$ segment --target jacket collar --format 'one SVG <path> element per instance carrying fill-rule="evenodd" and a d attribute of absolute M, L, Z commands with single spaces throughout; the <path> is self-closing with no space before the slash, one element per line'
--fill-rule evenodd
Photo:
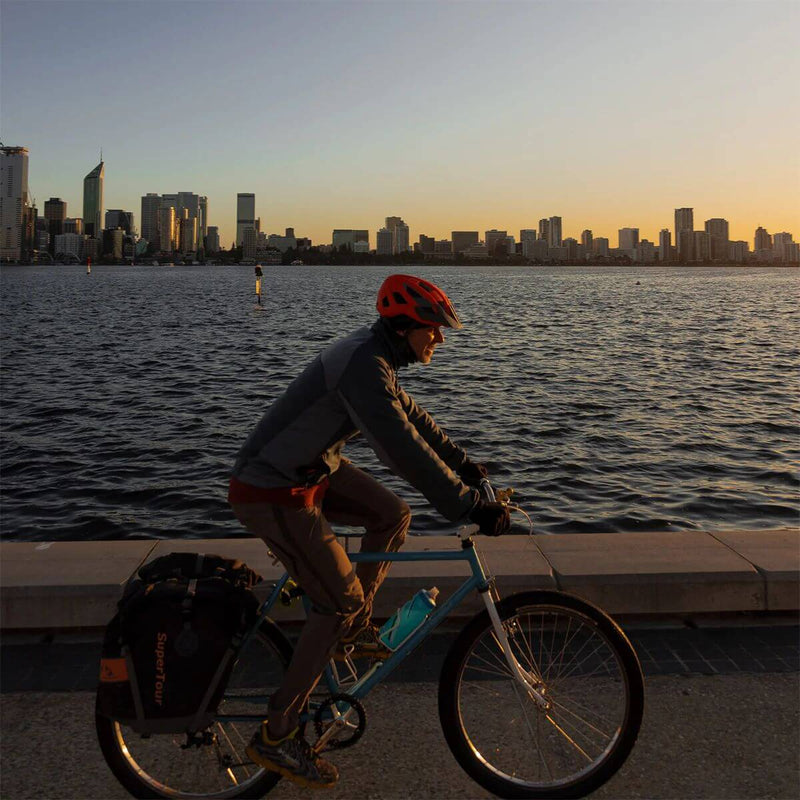
<path fill-rule="evenodd" d="M 371 326 L 371 330 L 379 341 L 383 344 L 389 355 L 391 363 L 395 370 L 409 365 L 417 360 L 415 355 L 406 338 L 394 331 L 386 319 L 379 317 L 375 323 Z"/>

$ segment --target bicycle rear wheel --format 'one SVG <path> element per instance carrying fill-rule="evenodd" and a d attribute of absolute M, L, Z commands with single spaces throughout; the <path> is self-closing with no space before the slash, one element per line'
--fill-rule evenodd
<path fill-rule="evenodd" d="M 218 719 L 207 729 L 196 736 L 190 747 L 187 734 L 155 734 L 143 736 L 118 722 L 96 714 L 96 728 L 101 750 L 114 775 L 133 796 L 139 798 L 259 798 L 274 787 L 281 777 L 253 763 L 245 754 L 245 748 L 261 720 L 267 716 L 267 699 L 280 683 L 293 653 L 290 643 L 271 620 L 264 620 L 242 650 L 231 674 L 226 691 L 218 708 Z M 235 716 L 240 719 L 225 719 Z"/>
<path fill-rule="evenodd" d="M 541 708 L 513 675 L 493 630 L 487 610 L 477 615 L 458 636 L 443 665 L 439 690 L 439 714 L 446 740 L 457 761 L 474 780 L 493 793 L 506 798 L 579 798 L 591 792 L 607 781 L 625 761 L 636 741 L 643 713 L 643 680 L 638 658 L 624 633 L 605 613 L 582 600 L 556 591 L 518 593 L 503 600 L 496 606 L 516 660 L 529 677 L 537 682 L 547 704 Z"/>

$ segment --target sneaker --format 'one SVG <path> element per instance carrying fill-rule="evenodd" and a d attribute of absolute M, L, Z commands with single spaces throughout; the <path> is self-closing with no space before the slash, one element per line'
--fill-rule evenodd
<path fill-rule="evenodd" d="M 334 658 L 339 661 L 343 660 L 348 656 L 352 658 L 370 658 L 378 660 L 385 660 L 393 653 L 379 640 L 379 626 L 368 622 L 365 626 L 341 639 L 334 654 Z"/>
<path fill-rule="evenodd" d="M 338 771 L 335 766 L 315 753 L 297 729 L 286 738 L 272 742 L 267 735 L 266 725 L 262 724 L 261 728 L 255 733 L 246 749 L 246 754 L 252 761 L 270 771 L 278 773 L 289 780 L 305 788 L 330 788 L 338 781 Z"/>

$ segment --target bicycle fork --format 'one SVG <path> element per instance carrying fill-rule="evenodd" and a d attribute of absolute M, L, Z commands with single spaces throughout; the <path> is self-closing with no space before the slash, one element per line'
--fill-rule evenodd
<path fill-rule="evenodd" d="M 541 677 L 523 668 L 513 653 L 511 645 L 496 606 L 495 597 L 496 592 L 493 587 L 482 594 L 491 622 L 495 637 L 502 651 L 515 682 L 536 704 L 540 710 L 549 710 L 550 702 L 545 698 L 543 690 L 544 685 Z"/>

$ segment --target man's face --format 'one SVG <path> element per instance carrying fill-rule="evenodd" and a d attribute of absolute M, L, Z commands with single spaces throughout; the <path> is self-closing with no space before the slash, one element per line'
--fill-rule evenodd
<path fill-rule="evenodd" d="M 408 331 L 407 336 L 408 341 L 419 362 L 423 364 L 428 364 L 432 358 L 434 350 L 437 344 L 443 343 L 445 339 L 440 326 L 433 326 L 422 328 L 414 328 Z"/>

